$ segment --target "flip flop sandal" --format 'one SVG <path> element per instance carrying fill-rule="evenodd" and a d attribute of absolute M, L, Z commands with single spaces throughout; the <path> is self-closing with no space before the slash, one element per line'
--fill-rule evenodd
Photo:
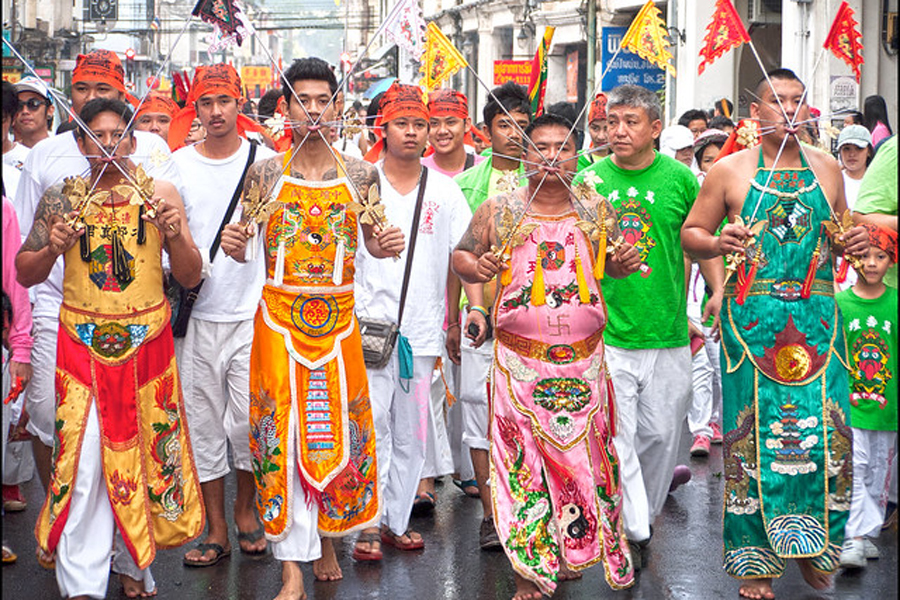
<path fill-rule="evenodd" d="M 412 515 L 418 517 L 431 515 L 435 508 L 435 497 L 433 493 L 425 492 L 418 495 L 414 502 L 412 509 Z"/>
<path fill-rule="evenodd" d="M 382 560 L 383 556 L 383 553 L 380 547 L 377 550 L 373 549 L 368 552 L 361 551 L 356 544 L 363 543 L 369 543 L 372 549 L 371 543 L 376 542 L 381 543 L 381 538 L 379 533 L 368 532 L 370 533 L 361 533 L 357 538 L 352 555 L 353 558 L 358 561 L 375 561 Z"/>
<path fill-rule="evenodd" d="M 201 555 L 205 555 L 207 551 L 212 550 L 215 552 L 215 556 L 212 560 L 208 561 L 183 558 L 183 565 L 190 567 L 208 567 L 216 564 L 226 557 L 230 555 L 231 551 L 229 550 L 226 551 L 220 544 L 214 543 L 201 543 L 196 546 L 196 549 L 200 551 Z"/>
<path fill-rule="evenodd" d="M 404 543 L 400 541 L 400 536 L 399 536 L 388 530 L 382 531 L 381 536 L 382 543 L 394 547 L 399 550 L 406 551 L 418 550 L 424 548 L 424 540 L 420 538 L 417 542 L 410 537 L 411 530 L 408 529 L 403 535 L 409 536 L 410 542 Z"/>
<path fill-rule="evenodd" d="M 44 552 L 39 546 L 36 551 L 38 564 L 43 568 L 50 571 L 54 571 L 56 567 L 56 562 L 55 553 L 49 555 Z"/>
<path fill-rule="evenodd" d="M 457 487 L 467 496 L 471 498 L 480 498 L 480 492 L 477 483 L 476 479 L 465 480 L 461 480 L 453 479 L 453 484 Z M 466 490 L 472 488 L 476 490 L 474 493 Z"/>
<path fill-rule="evenodd" d="M 268 545 L 260 550 L 245 550 L 240 544 L 240 542 L 245 542 L 250 544 L 254 544 L 264 537 L 265 533 L 263 525 L 259 524 L 258 528 L 251 532 L 241 532 L 236 525 L 235 529 L 240 550 L 242 554 L 250 556 L 262 556 L 266 554 L 268 549 Z"/>
<path fill-rule="evenodd" d="M 3 544 L 2 549 L 2 564 L 11 564 L 17 562 L 17 556 L 10 548 Z"/>

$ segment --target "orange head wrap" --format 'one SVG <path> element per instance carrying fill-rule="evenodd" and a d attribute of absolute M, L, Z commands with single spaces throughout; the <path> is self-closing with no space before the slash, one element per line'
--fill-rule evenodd
<path fill-rule="evenodd" d="M 897 232 L 869 223 L 863 223 L 862 226 L 867 230 L 868 234 L 869 243 L 871 247 L 876 247 L 887 253 L 892 262 L 896 263 L 898 259 L 897 252 Z"/>
<path fill-rule="evenodd" d="M 72 76 L 72 83 L 76 84 L 80 82 L 92 82 L 105 83 L 121 92 L 125 92 L 124 77 L 124 69 L 120 60 L 114 52 L 102 49 L 96 49 L 86 54 L 77 56 L 76 63 Z"/>
<path fill-rule="evenodd" d="M 602 92 L 597 94 L 593 101 L 591 103 L 588 116 L 588 123 L 598 120 L 605 120 L 607 117 L 607 96 Z"/>
<path fill-rule="evenodd" d="M 468 110 L 468 103 L 465 95 L 455 90 L 447 89 L 442 89 L 434 91 L 430 94 L 427 106 L 429 118 L 434 117 L 439 117 L 454 116 L 464 120 L 469 117 Z"/>
<path fill-rule="evenodd" d="M 138 118 L 141 114 L 150 113 L 162 113 L 174 117 L 179 110 L 178 106 L 170 96 L 162 92 L 151 92 L 144 100 L 137 113 Z"/>
<path fill-rule="evenodd" d="M 169 145 L 174 150 L 181 147 L 193 121 L 197 116 L 195 104 L 201 97 L 209 95 L 225 95 L 235 98 L 241 98 L 241 79 L 234 67 L 224 63 L 219 63 L 214 65 L 197 67 L 191 86 L 190 92 L 185 105 L 174 117 L 169 130 Z M 246 138 L 246 131 L 263 132 L 263 128 L 249 117 L 239 112 L 237 119 L 237 128 L 239 135 Z"/>
<path fill-rule="evenodd" d="M 400 118 L 421 118 L 427 120 L 429 116 L 423 97 L 423 92 L 419 86 L 402 84 L 398 81 L 394 81 L 385 93 L 381 103 L 381 111 L 375 122 L 375 127 L 380 128 L 387 122 Z M 383 133 L 376 143 L 369 150 L 364 158 L 368 162 L 376 163 L 384 147 Z"/>

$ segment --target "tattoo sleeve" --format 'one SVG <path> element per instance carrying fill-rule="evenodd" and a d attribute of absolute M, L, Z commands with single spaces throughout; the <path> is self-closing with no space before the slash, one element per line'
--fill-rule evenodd
<path fill-rule="evenodd" d="M 72 210 L 71 202 L 62 192 L 64 184 L 58 184 L 48 189 L 44 194 L 36 207 L 34 219 L 31 230 L 20 250 L 34 252 L 38 251 L 48 245 L 50 232 L 54 216 L 62 217 Z"/>
<path fill-rule="evenodd" d="M 487 200 L 475 212 L 466 231 L 455 249 L 467 251 L 479 256 L 489 250 L 491 245 L 491 231 L 494 226 L 494 208 L 495 204 L 493 200 Z"/>

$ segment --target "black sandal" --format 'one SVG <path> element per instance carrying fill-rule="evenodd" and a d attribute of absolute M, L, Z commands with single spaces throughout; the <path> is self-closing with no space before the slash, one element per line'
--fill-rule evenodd
<path fill-rule="evenodd" d="M 189 559 L 185 556 L 183 559 L 183 565 L 190 567 L 206 567 L 214 565 L 221 561 L 224 558 L 230 555 L 231 551 L 229 550 L 225 550 L 220 544 L 214 543 L 200 543 L 195 548 L 201 552 L 201 556 L 205 555 L 207 551 L 212 550 L 215 552 L 215 557 L 210 561 L 202 560 Z"/>

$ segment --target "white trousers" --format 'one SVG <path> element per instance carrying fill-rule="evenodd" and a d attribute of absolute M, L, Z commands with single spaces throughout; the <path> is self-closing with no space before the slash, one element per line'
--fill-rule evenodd
<path fill-rule="evenodd" d="M 368 370 L 369 387 L 376 440 L 379 485 L 382 501 L 382 523 L 396 534 L 403 534 L 408 528 L 416 491 L 423 472 L 428 424 L 428 414 L 431 403 L 431 385 L 435 357 L 413 357 L 413 379 L 401 380 L 399 376 L 399 364 L 396 350 L 385 368 Z"/>
<path fill-rule="evenodd" d="M 688 427 L 692 435 L 700 435 L 711 437 L 713 432 L 710 423 L 719 421 L 721 409 L 721 380 L 719 360 L 719 342 L 712 340 L 713 328 L 700 325 L 699 321 L 691 319 L 694 324 L 701 328 L 706 338 L 703 346 L 692 358 L 692 397 L 687 416 Z"/>
<path fill-rule="evenodd" d="M 176 357 L 183 389 L 185 409 L 199 481 L 205 483 L 225 476 L 229 471 L 227 453 L 230 442 L 234 466 L 238 470 L 251 471 L 249 443 L 249 372 L 253 327 L 253 320 L 222 323 L 190 318 L 185 337 L 175 340 Z"/>
<path fill-rule="evenodd" d="M 892 469 L 895 457 L 895 445 L 897 433 L 893 431 L 879 431 L 860 429 L 853 427 L 853 487 L 851 507 L 845 530 L 845 537 L 878 537 L 884 518 L 884 513 L 887 502 Z"/>
<path fill-rule="evenodd" d="M 617 434 L 614 440 L 619 459 L 620 474 L 623 491 L 623 513 L 626 538 L 642 542 L 650 537 L 649 526 L 662 510 L 676 463 L 679 439 L 691 396 L 691 358 L 689 346 L 674 348 L 632 350 L 606 346 L 607 360 L 615 390 L 618 416 Z"/>
<path fill-rule="evenodd" d="M 453 463 L 446 418 L 446 390 L 440 369 L 434 368 L 432 374 L 426 441 L 425 461 L 422 473 L 423 478 L 444 476 L 453 472 Z M 444 361 L 450 362 L 445 357 Z"/>
<path fill-rule="evenodd" d="M 287 466 L 293 473 L 291 482 L 292 506 L 292 518 L 287 534 L 282 541 L 268 541 L 274 557 L 281 561 L 310 562 L 321 558 L 321 544 L 317 529 L 318 519 L 318 509 L 315 503 L 308 503 L 301 481 L 297 465 Z M 295 456 L 299 456 L 300 450 L 297 441 L 296 430 L 292 430 L 290 443 L 295 447 Z"/>
<path fill-rule="evenodd" d="M 460 367 L 447 359 L 444 362 L 444 371 L 450 391 L 457 401 L 447 408 L 447 429 L 453 464 L 454 472 L 458 474 L 462 481 L 475 479 L 469 447 L 463 440 L 464 429 L 463 425 L 462 404 L 459 400 L 460 378 Z"/>
<path fill-rule="evenodd" d="M 491 340 L 486 341 L 480 348 L 472 348 L 468 339 L 462 339 L 460 351 L 461 356 L 460 375 L 459 400 L 462 405 L 463 437 L 463 442 L 472 449 L 490 450 L 490 445 L 488 441 L 488 421 L 489 415 L 487 393 L 487 381 L 491 367 L 493 356 L 493 344 Z"/>
<path fill-rule="evenodd" d="M 61 596 L 65 598 L 84 595 L 92 598 L 105 598 L 107 592 L 111 555 L 113 555 L 112 570 L 143 582 L 145 592 L 152 592 L 156 586 L 149 569 L 138 569 L 117 530 L 103 474 L 99 424 L 94 404 L 89 412 L 67 519 L 56 550 L 56 576 Z"/>
<path fill-rule="evenodd" d="M 45 445 L 50 447 L 54 446 L 55 420 L 55 385 L 57 338 L 59 325 L 58 319 L 46 317 L 34 317 L 32 330 L 34 341 L 31 356 L 33 375 L 25 393 L 26 403 L 29 419 L 26 430 L 38 438 Z"/>

